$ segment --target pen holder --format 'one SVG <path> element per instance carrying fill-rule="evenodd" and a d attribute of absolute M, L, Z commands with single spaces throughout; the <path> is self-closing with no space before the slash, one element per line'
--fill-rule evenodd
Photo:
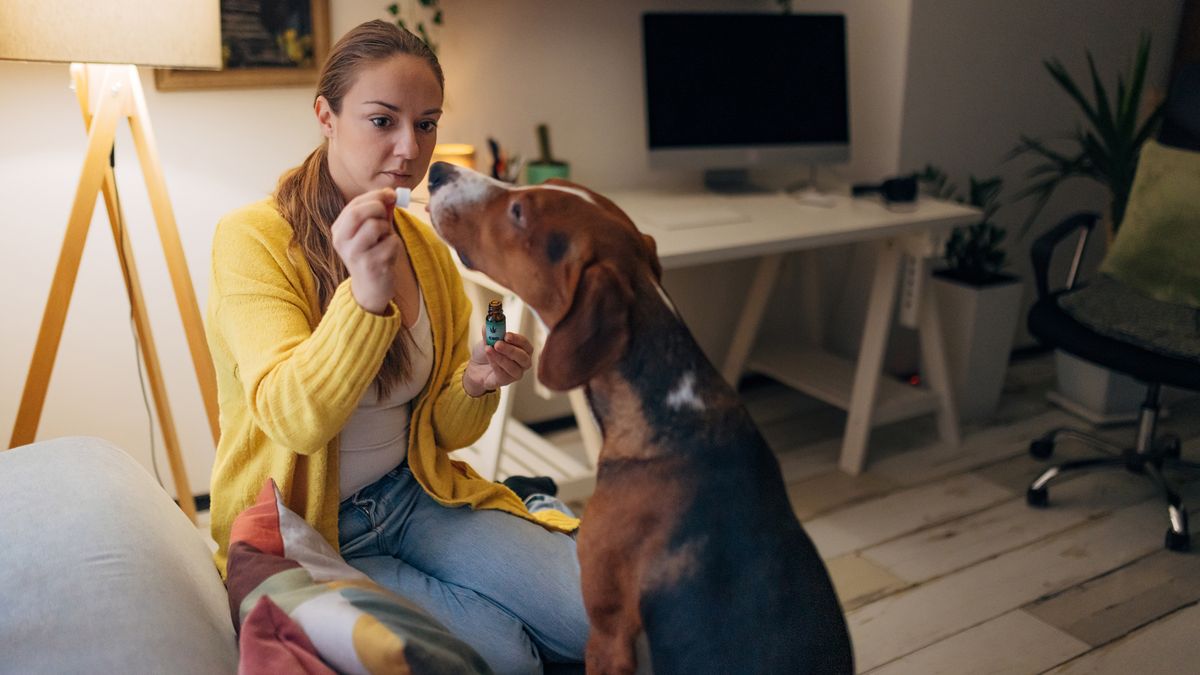
<path fill-rule="evenodd" d="M 551 178 L 569 179 L 569 165 L 565 162 L 554 159 L 551 153 L 548 126 L 540 123 L 536 129 L 541 155 L 539 159 L 529 163 L 526 167 L 526 182 L 530 185 L 536 185 L 542 183 Z"/>
<path fill-rule="evenodd" d="M 526 183 L 530 185 L 534 185 L 542 183 L 551 178 L 556 178 L 569 179 L 569 165 L 565 163 L 531 163 L 526 166 Z"/>

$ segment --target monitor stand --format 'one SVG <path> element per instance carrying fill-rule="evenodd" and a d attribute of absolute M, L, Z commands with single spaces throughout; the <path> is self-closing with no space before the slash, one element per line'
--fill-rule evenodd
<path fill-rule="evenodd" d="M 830 208 L 836 205 L 836 198 L 830 193 L 822 191 L 817 187 L 817 164 L 809 164 L 809 176 L 808 180 L 791 185 L 785 190 L 792 198 L 805 205 Z"/>
<path fill-rule="evenodd" d="M 754 184 L 749 177 L 749 171 L 745 169 L 707 169 L 704 173 L 704 183 L 705 189 L 711 192 L 725 194 L 749 194 L 770 192 L 769 190 Z"/>

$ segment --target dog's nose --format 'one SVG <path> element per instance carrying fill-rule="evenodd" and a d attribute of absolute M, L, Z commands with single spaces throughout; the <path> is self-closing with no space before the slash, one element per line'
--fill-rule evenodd
<path fill-rule="evenodd" d="M 428 188 L 431 194 L 435 192 L 438 188 L 451 180 L 456 169 L 453 165 L 446 162 L 437 161 L 433 163 L 429 169 L 428 178 Z"/>

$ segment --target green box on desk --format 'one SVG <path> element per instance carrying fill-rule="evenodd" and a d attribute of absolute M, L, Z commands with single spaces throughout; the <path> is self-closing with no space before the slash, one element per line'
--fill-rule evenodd
<path fill-rule="evenodd" d="M 545 163 L 537 162 L 526 165 L 526 182 L 530 185 L 536 185 L 542 183 L 551 178 L 556 178 L 569 179 L 569 164 L 560 162 L 552 163 Z"/>

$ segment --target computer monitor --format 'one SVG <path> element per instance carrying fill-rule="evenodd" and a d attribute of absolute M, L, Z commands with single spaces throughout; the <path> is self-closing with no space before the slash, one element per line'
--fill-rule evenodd
<path fill-rule="evenodd" d="M 652 168 L 698 168 L 706 170 L 705 181 L 711 189 L 734 190 L 744 187 L 746 169 L 769 165 L 830 163 L 848 160 L 850 150 L 845 16 L 834 14 L 690 13 L 644 13 L 643 36 L 649 161 Z"/>

